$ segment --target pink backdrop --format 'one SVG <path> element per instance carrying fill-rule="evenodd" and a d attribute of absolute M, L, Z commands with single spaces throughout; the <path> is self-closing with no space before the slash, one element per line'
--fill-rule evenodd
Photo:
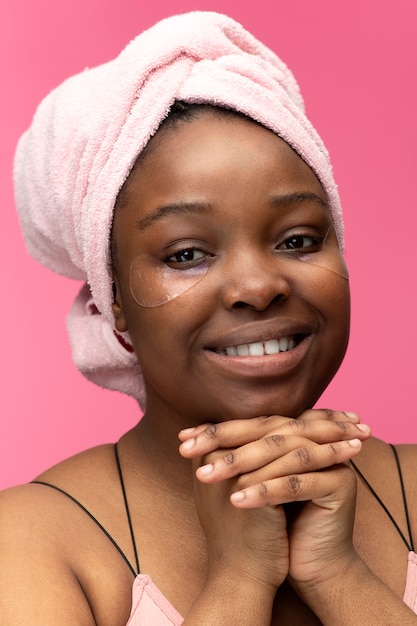
<path fill-rule="evenodd" d="M 2 373 L 2 417 L 0 425 L 0 487 L 28 480 L 45 467 L 88 446 L 115 439 L 138 418 L 135 402 L 116 393 L 106 392 L 85 381 L 72 364 L 63 320 L 79 285 L 50 273 L 27 257 L 14 210 L 11 179 L 11 163 L 16 140 L 30 122 L 35 107 L 45 93 L 69 75 L 113 57 L 134 35 L 164 16 L 194 9 L 219 10 L 230 14 L 281 55 L 297 75 L 309 114 L 331 151 L 346 215 L 348 263 L 350 267 L 353 299 L 352 342 L 343 367 L 321 404 L 356 411 L 373 427 L 374 434 L 394 442 L 416 441 L 416 371 L 414 351 L 417 347 L 416 242 L 417 219 L 415 206 L 417 123 L 416 52 L 417 6 L 415 0 L 352 0 L 338 3 L 333 0 L 258 0 L 252 3 L 239 0 L 154 0 L 150 3 L 130 0 L 14 0 L 0 5 L 1 113 L 1 192 L 4 219 L 0 268 L 3 289 L 1 313 Z"/>

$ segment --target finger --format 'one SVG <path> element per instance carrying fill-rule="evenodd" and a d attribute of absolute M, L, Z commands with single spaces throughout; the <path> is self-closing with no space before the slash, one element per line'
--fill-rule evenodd
<path fill-rule="evenodd" d="M 237 448 L 253 443 L 267 437 L 291 435 L 305 438 L 316 443 L 325 443 L 356 438 L 365 439 L 370 436 L 369 426 L 358 424 L 346 417 L 344 421 L 323 419 L 311 419 L 309 415 L 305 421 L 302 417 L 296 419 L 277 416 L 271 416 L 244 420 L 237 420 L 216 424 L 212 424 L 180 445 L 180 453 L 185 457 L 190 458 L 206 455 L 217 449 L 229 449 Z M 317 417 L 327 414 L 323 411 L 319 411 Z M 226 458 L 226 464 L 230 464 Z M 340 417 L 345 414 L 339 413 Z"/>
<path fill-rule="evenodd" d="M 207 483 L 217 482 L 240 475 L 250 482 L 258 482 L 273 477 L 318 470 L 339 463 L 345 462 L 357 453 L 360 441 L 357 436 L 345 441 L 338 440 L 323 444 L 317 444 L 304 438 L 279 435 L 273 435 L 234 450 L 220 451 L 206 455 L 202 459 L 202 463 L 195 473 L 200 481 Z"/>
<path fill-rule="evenodd" d="M 210 425 L 209 423 L 205 423 L 194 427 L 187 428 L 182 430 L 178 433 L 178 437 L 181 442 L 183 442 L 197 436 L 197 435 L 205 430 Z"/>
<path fill-rule="evenodd" d="M 298 418 L 307 421 L 321 419 L 335 421 L 342 421 L 342 422 L 347 420 L 353 423 L 359 423 L 360 419 L 359 415 L 353 412 L 347 411 L 340 411 L 327 408 L 322 408 L 318 409 L 310 409 L 303 412 Z"/>
<path fill-rule="evenodd" d="M 200 456 L 208 453 L 220 448 L 230 448 L 243 445 L 255 439 L 262 437 L 265 433 L 265 421 L 274 418 L 263 416 L 254 418 L 242 420 L 234 420 L 221 423 L 214 423 L 209 425 L 189 438 L 181 444 L 179 450 L 182 455 L 190 458 Z M 279 417 L 284 422 L 292 418 Z M 274 416 L 275 422 L 279 416 Z"/>
<path fill-rule="evenodd" d="M 350 494 L 355 484 L 354 477 L 350 468 L 343 464 L 324 471 L 301 474 L 294 474 L 261 482 L 245 489 L 233 493 L 230 497 L 232 504 L 239 508 L 255 508 L 267 506 L 276 506 L 292 502 L 312 501 L 319 506 L 330 509 L 334 508 L 336 504 L 340 505 L 346 496 Z"/>
<path fill-rule="evenodd" d="M 253 423 L 259 431 L 259 437 L 265 436 L 266 430 L 278 422 L 285 424 L 294 422 L 294 418 L 290 418 L 282 416 L 275 415 L 273 416 L 261 416 L 248 420 L 237 420 L 220 424 L 210 424 L 208 423 L 181 430 L 178 435 L 181 442 L 192 441 L 189 445 L 185 447 L 185 450 L 191 450 L 195 442 L 192 440 L 201 433 L 207 434 L 207 442 L 210 442 L 214 447 L 216 441 L 223 440 L 223 446 L 216 447 L 227 447 L 233 445 L 242 445 L 252 439 L 253 433 Z M 346 423 L 360 423 L 360 418 L 356 413 L 350 412 L 344 412 L 325 408 L 323 409 L 312 409 L 304 411 L 296 420 L 301 422 L 317 420 L 333 421 L 341 424 Z M 227 439 L 231 437 L 237 441 L 232 442 Z M 199 454 L 195 451 L 195 455 Z"/>

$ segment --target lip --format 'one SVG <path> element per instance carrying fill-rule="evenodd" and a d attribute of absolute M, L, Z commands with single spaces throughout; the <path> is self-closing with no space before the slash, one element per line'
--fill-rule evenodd
<path fill-rule="evenodd" d="M 316 329 L 315 325 L 305 322 L 296 321 L 288 319 L 274 319 L 260 322 L 249 322 L 227 332 L 206 343 L 204 347 L 206 350 L 216 352 L 225 350 L 226 347 L 269 341 L 275 339 L 280 339 L 286 337 L 297 337 L 303 339 L 314 333 Z"/>
<path fill-rule="evenodd" d="M 205 357 L 208 361 L 225 375 L 234 377 L 261 378 L 282 377 L 287 376 L 297 369 L 305 358 L 308 352 L 312 342 L 312 334 L 308 334 L 303 336 L 299 342 L 295 347 L 288 351 L 270 355 L 256 356 L 230 356 L 226 354 L 221 354 L 210 349 L 203 350 Z"/>
<path fill-rule="evenodd" d="M 307 355 L 318 326 L 310 321 L 299 321 L 292 319 L 284 319 L 280 318 L 263 321 L 249 322 L 218 336 L 204 346 L 204 354 L 209 363 L 222 371 L 225 375 L 242 377 L 259 378 L 282 377 L 290 374 L 297 368 Z M 226 347 L 259 342 L 264 342 L 274 339 L 280 339 L 284 337 L 297 337 L 297 345 L 290 350 L 269 355 L 251 356 L 230 356 L 223 353 Z"/>

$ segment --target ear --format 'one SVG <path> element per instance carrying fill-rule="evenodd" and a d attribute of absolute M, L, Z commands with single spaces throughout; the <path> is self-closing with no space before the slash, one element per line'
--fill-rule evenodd
<path fill-rule="evenodd" d="M 115 324 L 116 330 L 120 332 L 124 332 L 128 330 L 125 316 L 123 307 L 121 294 L 120 285 L 117 275 L 113 275 L 113 298 L 112 309 L 115 320 Z"/>

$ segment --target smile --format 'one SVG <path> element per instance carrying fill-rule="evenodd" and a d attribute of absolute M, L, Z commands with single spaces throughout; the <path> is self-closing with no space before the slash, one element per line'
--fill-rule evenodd
<path fill-rule="evenodd" d="M 215 349 L 216 354 L 231 356 L 251 356 L 255 357 L 257 356 L 274 355 L 283 352 L 287 352 L 293 349 L 299 341 L 293 336 L 279 338 L 265 341 L 260 341 L 246 344 L 242 344 L 235 346 L 228 346 L 223 349 Z"/>

